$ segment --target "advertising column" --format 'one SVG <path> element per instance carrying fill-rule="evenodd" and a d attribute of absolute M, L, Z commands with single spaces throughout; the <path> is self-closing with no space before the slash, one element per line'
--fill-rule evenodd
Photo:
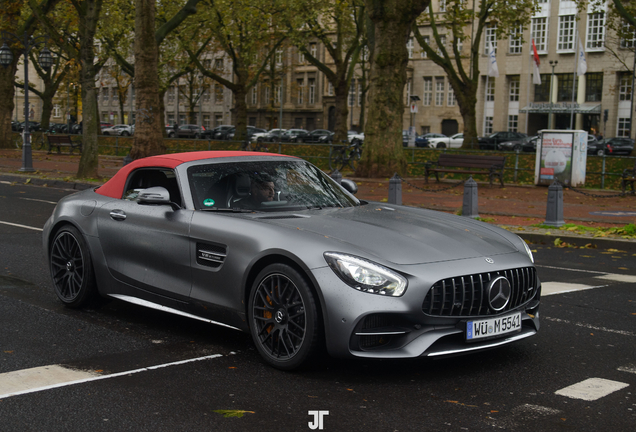
<path fill-rule="evenodd" d="M 573 136 L 573 132 L 553 131 L 545 131 L 541 132 L 540 149 L 536 155 L 537 159 L 535 169 L 535 184 L 542 185 L 551 185 L 555 179 L 566 185 L 570 185 L 572 174 L 572 158 Z"/>

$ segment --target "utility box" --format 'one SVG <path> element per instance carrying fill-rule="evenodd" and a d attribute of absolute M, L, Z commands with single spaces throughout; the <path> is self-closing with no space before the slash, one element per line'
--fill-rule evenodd
<path fill-rule="evenodd" d="M 537 143 L 535 169 L 535 185 L 550 185 L 556 180 L 567 186 L 582 187 L 585 183 L 588 135 L 586 131 L 576 130 L 540 130 Z"/>

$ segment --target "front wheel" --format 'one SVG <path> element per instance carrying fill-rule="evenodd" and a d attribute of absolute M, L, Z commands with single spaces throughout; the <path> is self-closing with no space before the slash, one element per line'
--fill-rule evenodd
<path fill-rule="evenodd" d="M 437 144 L 436 148 L 446 148 L 446 144 L 445 143 L 441 143 L 441 142 Z"/>
<path fill-rule="evenodd" d="M 248 312 L 251 333 L 257 349 L 266 362 L 277 369 L 292 370 L 301 366 L 313 357 L 320 344 L 322 336 L 315 298 L 307 281 L 298 271 L 286 264 L 272 264 L 263 269 L 257 277 L 250 294 Z"/>
<path fill-rule="evenodd" d="M 129 136 L 130 134 L 129 133 L 124 131 L 121 135 L 124 136 Z"/>
<path fill-rule="evenodd" d="M 336 169 L 341 171 L 344 167 L 345 163 L 343 153 L 341 149 L 336 149 L 332 151 L 332 152 L 329 159 L 329 167 L 331 171 L 335 171 Z"/>
<path fill-rule="evenodd" d="M 604 156 L 605 154 L 605 153 L 604 149 L 599 149 L 596 151 L 596 155 L 599 156 Z"/>
<path fill-rule="evenodd" d="M 97 298 L 97 290 L 90 252 L 83 236 L 75 227 L 69 225 L 62 228 L 56 233 L 51 245 L 49 253 L 49 266 L 56 295 L 67 307 L 78 308 L 83 306 Z"/>

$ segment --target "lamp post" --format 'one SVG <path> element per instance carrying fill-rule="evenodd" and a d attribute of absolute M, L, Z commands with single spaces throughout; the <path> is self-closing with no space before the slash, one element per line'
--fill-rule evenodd
<path fill-rule="evenodd" d="M 549 110 L 548 129 L 553 129 L 553 123 L 552 110 L 553 106 L 552 97 L 552 88 L 553 84 L 554 70 L 559 61 L 556 60 L 554 61 L 550 60 L 549 63 L 552 69 L 549 90 Z"/>
<path fill-rule="evenodd" d="M 32 48 L 38 47 L 43 44 L 48 40 L 48 36 L 30 37 L 26 31 L 21 39 L 12 33 L 4 31 L 2 32 L 3 44 L 0 50 L 0 64 L 6 68 L 13 63 L 13 53 L 6 43 L 6 39 L 12 39 L 17 42 L 22 44 L 23 48 L 24 62 L 24 109 L 25 125 L 23 133 L 23 142 L 22 165 L 19 171 L 28 172 L 34 171 L 32 164 L 32 152 L 30 140 L 29 121 L 29 106 L 28 55 Z M 40 53 L 38 59 L 41 67 L 46 70 L 50 69 L 53 63 L 53 59 L 51 53 L 46 46 Z"/>

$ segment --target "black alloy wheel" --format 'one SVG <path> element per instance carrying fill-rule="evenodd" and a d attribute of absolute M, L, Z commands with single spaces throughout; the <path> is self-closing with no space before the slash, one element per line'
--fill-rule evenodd
<path fill-rule="evenodd" d="M 446 144 L 442 142 L 441 142 L 437 144 L 436 148 L 446 148 Z"/>
<path fill-rule="evenodd" d="M 96 297 L 97 290 L 90 253 L 82 234 L 74 227 L 69 225 L 61 228 L 56 234 L 51 244 L 49 256 L 49 264 L 55 292 L 59 299 L 67 306 L 74 308 L 78 308 L 85 305 Z"/>
<path fill-rule="evenodd" d="M 248 314 L 252 337 L 260 354 L 269 365 L 282 370 L 290 370 L 298 368 L 312 358 L 321 338 L 317 309 L 313 294 L 304 277 L 293 268 L 285 264 L 271 264 L 260 272 L 250 294 Z"/>

